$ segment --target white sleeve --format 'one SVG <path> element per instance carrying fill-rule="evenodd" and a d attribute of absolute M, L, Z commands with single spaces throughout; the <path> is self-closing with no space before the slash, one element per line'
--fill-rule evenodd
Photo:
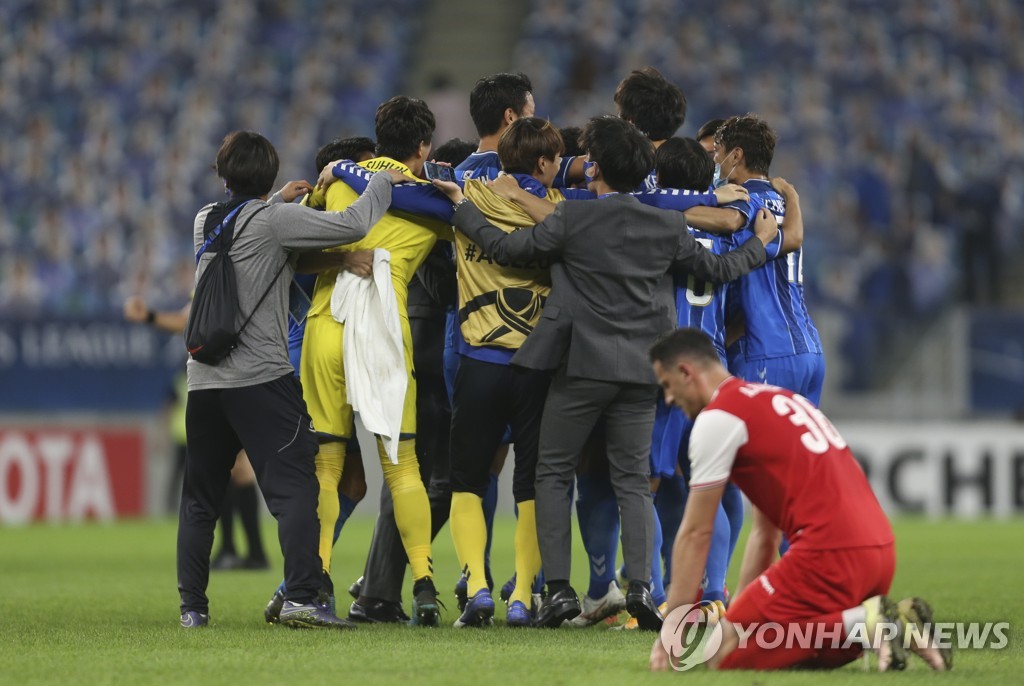
<path fill-rule="evenodd" d="M 696 490 L 718 486 L 728 481 L 737 451 L 748 442 L 748 433 L 746 424 L 739 418 L 723 410 L 716 409 L 700 413 L 695 421 L 690 438 L 689 453 L 691 464 L 690 490 Z"/>

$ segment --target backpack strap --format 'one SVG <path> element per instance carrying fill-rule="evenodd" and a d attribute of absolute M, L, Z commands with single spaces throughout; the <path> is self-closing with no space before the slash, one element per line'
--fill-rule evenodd
<path fill-rule="evenodd" d="M 239 205 L 224 217 L 224 218 L 214 229 L 196 254 L 196 264 L 198 265 L 201 257 L 220 235 L 223 228 L 227 226 L 251 200 Z M 237 236 L 232 237 L 232 244 Z M 230 243 L 225 249 L 230 249 Z M 248 220 L 242 229 L 248 224 Z"/>

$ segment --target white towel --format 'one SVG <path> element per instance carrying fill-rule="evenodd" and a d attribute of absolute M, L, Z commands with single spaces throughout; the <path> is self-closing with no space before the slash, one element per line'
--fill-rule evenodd
<path fill-rule="evenodd" d="M 404 347 L 397 300 L 392 284 L 389 251 L 379 248 L 374 250 L 372 279 L 359 277 L 346 271 L 339 272 L 331 299 L 331 312 L 334 318 L 345 325 L 343 337 L 343 356 L 348 401 L 368 431 L 379 436 L 392 463 L 397 464 L 397 453 L 409 372 L 405 368 Z"/>

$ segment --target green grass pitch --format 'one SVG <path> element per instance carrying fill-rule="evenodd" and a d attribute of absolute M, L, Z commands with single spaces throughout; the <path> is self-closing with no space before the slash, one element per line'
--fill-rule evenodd
<path fill-rule="evenodd" d="M 504 609 L 499 606 L 496 626 L 483 630 L 456 630 L 449 627 L 457 615 L 451 589 L 458 570 L 448 529 L 441 532 L 434 553 L 438 584 L 448 608 L 442 628 L 429 630 L 406 627 L 364 627 L 352 632 L 294 631 L 264 624 L 261 610 L 279 580 L 280 567 L 273 522 L 267 519 L 263 531 L 277 568 L 270 572 L 218 572 L 211 575 L 212 628 L 188 632 L 178 627 L 174 564 L 175 523 L 170 521 L 0 529 L 0 576 L 3 591 L 0 620 L 0 683 L 5 684 L 260 684 L 381 684 L 486 686 L 490 684 L 591 684 L 628 686 L 698 679 L 702 685 L 731 684 L 963 683 L 992 684 L 1024 683 L 1024 660 L 1018 629 L 1024 621 L 1024 596 L 1020 589 L 1024 559 L 1024 522 L 895 521 L 899 565 L 892 595 L 919 594 L 931 600 L 939 621 L 1010 621 L 1009 647 L 999 650 L 957 652 L 953 673 L 936 675 L 915 660 L 903 674 L 866 674 L 859 662 L 837 672 L 648 674 L 646 667 L 653 634 L 606 630 L 512 630 L 503 626 Z M 334 575 L 341 608 L 348 609 L 344 589 L 359 574 L 371 534 L 372 518 L 355 516 L 346 529 L 335 553 Z M 511 574 L 512 519 L 497 522 L 493 565 L 499 583 Z M 585 560 L 578 539 L 574 549 L 574 586 L 585 591 Z M 729 579 L 736 582 L 736 564 Z"/>

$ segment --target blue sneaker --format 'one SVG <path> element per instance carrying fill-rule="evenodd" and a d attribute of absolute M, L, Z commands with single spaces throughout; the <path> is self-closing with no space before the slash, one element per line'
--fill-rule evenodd
<path fill-rule="evenodd" d="M 510 598 L 516 587 L 516 575 L 514 574 L 502 587 L 499 594 L 502 601 L 508 603 Z"/>
<path fill-rule="evenodd" d="M 457 600 L 457 604 L 460 612 L 465 610 L 468 600 L 468 580 L 466 574 L 463 572 L 458 581 L 455 587 L 454 592 Z"/>
<path fill-rule="evenodd" d="M 461 616 L 454 623 L 454 628 L 462 628 L 470 626 L 487 626 L 491 625 L 495 609 L 495 605 L 490 590 L 483 588 L 470 598 Z"/>
<path fill-rule="evenodd" d="M 203 627 L 209 624 L 210 618 L 208 614 L 203 614 L 196 611 L 185 611 L 180 618 L 180 626 L 185 629 L 190 629 Z"/>
<path fill-rule="evenodd" d="M 346 629 L 355 629 L 356 625 L 331 613 L 324 607 L 314 602 L 303 604 L 285 600 L 279 615 L 279 623 L 290 628 Z"/>
<path fill-rule="evenodd" d="M 506 624 L 510 627 L 529 627 L 533 626 L 533 621 L 531 613 L 524 603 L 520 601 L 513 601 L 508 607 Z"/>

